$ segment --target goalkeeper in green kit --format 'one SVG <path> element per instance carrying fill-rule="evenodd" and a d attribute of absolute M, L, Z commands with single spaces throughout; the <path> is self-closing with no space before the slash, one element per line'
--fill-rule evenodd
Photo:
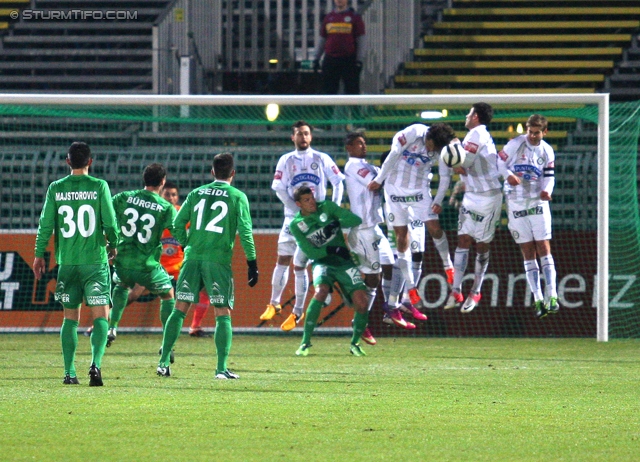
<path fill-rule="evenodd" d="M 311 346 L 310 339 L 325 301 L 334 283 L 337 283 L 345 302 L 355 310 L 350 351 L 354 356 L 366 356 L 358 342 L 367 326 L 369 297 L 358 267 L 351 259 L 351 254 L 345 243 L 342 228 L 356 227 L 363 222 L 360 217 L 330 201 L 316 202 L 312 190 L 305 185 L 294 191 L 294 199 L 300 210 L 293 219 L 289 228 L 298 245 L 308 258 L 313 260 L 312 269 L 315 293 L 307 308 L 302 342 L 295 354 L 299 356 L 307 356 Z"/>
<path fill-rule="evenodd" d="M 115 256 L 117 238 L 116 223 L 110 190 L 106 182 L 88 175 L 92 159 L 89 146 L 82 142 L 74 142 L 69 148 L 66 161 L 72 170 L 70 175 L 49 185 L 40 218 L 36 239 L 33 271 L 37 280 L 41 279 L 47 269 L 44 256 L 51 234 L 55 235 L 55 256 L 59 266 L 54 298 L 63 305 L 64 318 L 60 334 L 65 371 L 64 384 L 79 384 L 75 367 L 75 357 L 78 341 L 77 332 L 81 305 L 84 300 L 93 313 L 93 330 L 91 336 L 92 357 L 89 372 L 90 386 L 102 386 L 101 364 L 107 340 L 111 282 L 108 260 Z"/>
<path fill-rule="evenodd" d="M 176 286 L 176 305 L 165 326 L 161 358 L 156 372 L 160 376 L 168 377 L 172 374 L 169 365 L 170 353 L 180 334 L 184 320 L 191 305 L 198 302 L 201 289 L 207 290 L 210 304 L 215 307 L 216 326 L 214 338 L 218 360 L 215 379 L 238 379 L 238 375 L 228 370 L 227 363 L 232 341 L 231 311 L 234 304 L 234 288 L 231 262 L 236 233 L 238 233 L 247 259 L 249 286 L 254 287 L 258 281 L 258 272 L 249 205 L 246 195 L 231 185 L 235 173 L 233 155 L 223 152 L 214 157 L 212 171 L 215 181 L 195 189 L 188 195 L 175 220 L 173 235 L 185 247 L 184 260 Z"/>

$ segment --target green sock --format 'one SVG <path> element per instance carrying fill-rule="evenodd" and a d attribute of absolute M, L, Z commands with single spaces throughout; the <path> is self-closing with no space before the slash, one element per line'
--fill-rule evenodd
<path fill-rule="evenodd" d="M 95 364 L 98 369 L 100 370 L 102 358 L 104 354 L 106 346 L 108 329 L 108 321 L 103 317 L 99 317 L 93 320 L 93 329 L 91 336 L 92 364 Z"/>
<path fill-rule="evenodd" d="M 165 367 L 169 365 L 169 360 L 170 354 L 181 332 L 186 314 L 179 310 L 175 309 L 174 308 L 165 325 L 162 347 L 162 353 L 159 364 L 160 365 Z"/>
<path fill-rule="evenodd" d="M 167 300 L 161 300 L 160 309 L 160 317 L 163 329 L 164 330 L 166 323 L 173 310 L 175 307 L 175 300 L 176 299 L 172 298 Z"/>
<path fill-rule="evenodd" d="M 127 288 L 119 285 L 115 285 L 112 294 L 112 308 L 110 314 L 109 324 L 109 328 L 117 328 L 119 322 L 123 314 L 123 312 L 127 304 L 128 297 L 130 290 Z"/>
<path fill-rule="evenodd" d="M 307 308 L 306 313 L 303 336 L 301 344 L 310 344 L 311 336 L 316 326 L 321 310 L 323 307 L 323 303 L 319 301 L 314 298 L 312 298 Z"/>
<path fill-rule="evenodd" d="M 214 339 L 217 351 L 217 358 L 218 358 L 216 374 L 227 370 L 227 360 L 230 352 L 232 341 L 232 330 L 231 317 L 227 315 L 216 317 L 216 325 Z"/>
<path fill-rule="evenodd" d="M 78 341 L 77 333 L 78 321 L 64 318 L 60 333 L 60 337 L 61 341 L 65 375 L 69 374 L 72 378 L 77 376 L 75 366 L 75 354 L 77 349 Z"/>
<path fill-rule="evenodd" d="M 355 312 L 353 323 L 353 335 L 351 340 L 351 344 L 355 344 L 359 343 L 360 339 L 366 328 L 368 323 L 369 316 L 369 312 L 367 311 L 363 313 Z"/>

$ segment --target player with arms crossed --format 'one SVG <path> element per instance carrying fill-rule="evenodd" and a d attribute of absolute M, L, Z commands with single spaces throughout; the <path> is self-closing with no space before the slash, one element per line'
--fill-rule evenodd
<path fill-rule="evenodd" d="M 165 230 L 171 231 L 176 213 L 174 206 L 159 195 L 166 182 L 166 169 L 160 164 L 154 163 L 147 166 L 143 172 L 144 189 L 122 192 L 112 197 L 120 232 L 119 240 L 117 246 L 118 254 L 114 261 L 114 274 L 113 305 L 110 318 L 107 347 L 111 345 L 117 337 L 117 327 L 128 301 L 130 291 L 137 284 L 145 288 L 152 294 L 161 297 L 160 316 L 163 328 L 175 305 L 174 293 L 171 278 L 160 263 L 162 248 L 161 238 Z"/>
<path fill-rule="evenodd" d="M 33 271 L 36 279 L 40 280 L 46 270 L 44 256 L 50 237 L 54 232 L 56 260 L 59 266 L 54 298 L 63 305 L 64 318 L 60 334 L 64 363 L 64 384 L 79 384 L 75 367 L 75 357 L 78 341 L 77 330 L 83 298 L 93 314 L 93 329 L 91 335 L 92 358 L 89 372 L 90 386 L 102 386 L 101 364 L 107 340 L 109 306 L 110 302 L 111 282 L 108 260 L 117 254 L 115 248 L 117 240 L 116 222 L 110 191 L 106 181 L 89 176 L 88 171 L 93 159 L 88 145 L 82 142 L 74 142 L 69 148 L 66 160 L 71 169 L 70 175 L 49 185 L 40 218 L 36 239 Z"/>
<path fill-rule="evenodd" d="M 345 143 L 349 158 L 344 169 L 346 188 L 350 203 L 350 211 L 362 219 L 362 224 L 351 229 L 348 238 L 349 245 L 353 253 L 357 256 L 360 270 L 364 275 L 364 282 L 367 288 L 369 299 L 367 311 L 370 312 L 376 297 L 377 288 L 380 283 L 383 267 L 389 272 L 395 261 L 389 242 L 379 226 L 383 219 L 380 193 L 367 190 L 369 184 L 378 173 L 379 169 L 366 161 L 366 141 L 363 134 L 355 132 L 346 134 Z M 372 346 L 377 343 L 367 326 L 361 339 Z"/>
<path fill-rule="evenodd" d="M 438 162 L 440 181 L 436 197 L 432 199 L 430 189 L 431 169 L 434 161 L 437 161 L 440 151 L 456 137 L 450 125 L 439 123 L 429 127 L 422 124 L 414 124 L 397 133 L 393 139 L 390 152 L 382 166 L 381 170 L 367 188 L 371 191 L 377 191 L 385 180 L 385 199 L 388 210 L 388 219 L 396 233 L 397 257 L 396 263 L 404 277 L 411 304 L 418 309 L 423 307 L 423 303 L 418 293 L 412 270 L 411 255 L 409 240 L 408 225 L 412 219 L 418 219 L 425 223 L 443 262 L 448 281 L 453 279 L 453 271 L 447 239 L 439 223 L 438 216 L 442 209 L 442 202 L 451 179 L 451 171 L 443 162 Z M 399 298 L 391 296 L 389 300 L 389 309 L 395 308 Z"/>
<path fill-rule="evenodd" d="M 473 105 L 466 117 L 465 126 L 470 130 L 464 138 L 462 145 L 466 152 L 465 160 L 462 167 L 453 169 L 464 176 L 465 192 L 459 214 L 458 245 L 455 252 L 454 263 L 455 273 L 452 291 L 445 304 L 444 309 L 453 308 L 464 301 L 460 312 L 469 313 L 476 307 L 481 298 L 481 286 L 488 266 L 490 243 L 493 239 L 497 222 L 500 218 L 502 202 L 502 193 L 497 166 L 497 152 L 492 138 L 487 129 L 493 115 L 493 108 L 488 104 L 480 102 Z M 470 246 L 475 242 L 476 248 L 475 274 L 472 289 L 465 301 L 461 292 L 461 285 L 468 263 Z"/>
<path fill-rule="evenodd" d="M 185 256 L 177 284 L 175 308 L 167 321 L 164 333 L 161 358 L 157 370 L 158 375 L 167 377 L 171 375 L 169 366 L 170 354 L 180 334 L 184 320 L 192 304 L 197 302 L 202 287 L 208 292 L 210 304 L 214 306 L 216 325 L 214 338 L 218 360 L 215 378 L 220 379 L 238 379 L 238 375 L 228 370 L 227 363 L 232 341 L 231 311 L 234 305 L 234 287 L 231 263 L 236 233 L 238 233 L 247 259 L 249 287 L 255 286 L 258 281 L 258 271 L 249 205 L 246 195 L 231 185 L 235 173 L 233 156 L 227 152 L 214 156 L 212 172 L 215 181 L 193 190 L 187 197 L 174 222 L 174 236 L 184 247 Z"/>
<path fill-rule="evenodd" d="M 317 202 L 310 187 L 304 186 L 297 189 L 294 194 L 294 199 L 300 210 L 291 222 L 290 229 L 301 250 L 312 260 L 313 283 L 315 288 L 315 293 L 307 308 L 302 343 L 295 353 L 298 356 L 307 356 L 312 345 L 310 341 L 320 313 L 333 284 L 337 282 L 346 304 L 354 307 L 355 315 L 353 321 L 353 334 L 349 351 L 356 356 L 366 356 L 360 346 L 359 341 L 367 326 L 368 320 L 368 307 L 370 298 L 358 268 L 353 262 L 349 251 L 344 240 L 342 228 L 355 228 L 363 222 L 358 216 L 330 201 Z"/>
<path fill-rule="evenodd" d="M 270 320 L 281 311 L 281 298 L 289 277 L 289 266 L 293 259 L 295 280 L 295 305 L 292 313 L 281 325 L 282 330 L 291 330 L 302 319 L 305 299 L 309 284 L 307 269 L 308 258 L 297 249 L 296 242 L 289 229 L 291 221 L 299 209 L 293 198 L 294 190 L 302 186 L 310 187 L 317 201 L 324 201 L 326 196 L 326 184 L 328 180 L 333 186 L 332 201 L 339 205 L 342 198 L 344 177 L 331 157 L 328 154 L 311 149 L 312 129 L 307 122 L 300 120 L 293 125 L 291 139 L 295 146 L 295 150 L 282 156 L 277 163 L 272 188 L 284 205 L 284 222 L 278 240 L 278 260 L 273 274 L 271 299 L 260 319 L 264 321 Z"/>
<path fill-rule="evenodd" d="M 526 123 L 527 133 L 510 140 L 499 153 L 498 167 L 501 175 L 505 179 L 504 190 L 508 214 L 508 226 L 515 241 L 520 247 L 524 260 L 524 266 L 528 284 L 534 297 L 536 317 L 542 318 L 551 313 L 558 313 L 559 307 L 556 286 L 556 273 L 554 260 L 551 254 L 550 241 L 552 234 L 550 205 L 555 181 L 554 175 L 555 155 L 553 148 L 543 139 L 547 132 L 548 122 L 544 116 L 536 114 L 530 116 Z M 545 280 L 546 298 L 542 295 L 537 258 L 539 256 Z"/>

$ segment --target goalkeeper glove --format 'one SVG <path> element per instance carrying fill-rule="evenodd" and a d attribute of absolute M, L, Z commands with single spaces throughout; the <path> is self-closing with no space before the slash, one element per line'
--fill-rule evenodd
<path fill-rule="evenodd" d="M 326 249 L 328 255 L 337 255 L 346 260 L 350 260 L 351 256 L 350 252 L 347 248 L 338 246 L 327 246 Z"/>
<path fill-rule="evenodd" d="M 254 287 L 258 282 L 258 276 L 259 276 L 257 264 L 257 260 L 248 261 L 247 259 L 248 269 L 248 284 L 250 287 Z"/>

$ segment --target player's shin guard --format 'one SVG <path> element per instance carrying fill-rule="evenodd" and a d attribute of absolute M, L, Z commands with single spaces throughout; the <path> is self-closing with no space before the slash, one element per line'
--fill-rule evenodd
<path fill-rule="evenodd" d="M 232 328 L 231 317 L 227 315 L 216 317 L 216 325 L 214 339 L 217 352 L 217 372 L 222 372 L 227 370 L 227 361 L 230 351 L 232 343 Z"/>
<path fill-rule="evenodd" d="M 482 254 L 478 253 L 476 256 L 474 282 L 470 293 L 480 293 L 484 277 L 488 268 L 490 252 L 488 251 Z"/>
<path fill-rule="evenodd" d="M 167 320 L 175 307 L 175 298 L 165 300 L 161 300 L 160 307 L 160 317 L 163 329 L 164 330 Z"/>
<path fill-rule="evenodd" d="M 75 366 L 75 358 L 78 342 L 77 331 L 78 321 L 64 318 L 62 325 L 60 335 L 64 364 L 65 375 L 69 374 L 72 378 L 77 376 Z"/>
<path fill-rule="evenodd" d="M 551 254 L 540 258 L 542 269 L 545 279 L 545 290 L 547 297 L 557 297 L 556 280 L 556 272 L 554 260 Z"/>
<path fill-rule="evenodd" d="M 531 291 L 534 296 L 534 300 L 538 301 L 543 299 L 540 283 L 539 272 L 539 268 L 536 260 L 524 260 L 524 267 L 527 280 L 529 286 Z"/>
<path fill-rule="evenodd" d="M 369 317 L 369 313 L 368 311 L 364 313 L 355 312 L 353 323 L 353 335 L 351 341 L 352 344 L 357 344 L 359 341 L 367 326 Z"/>
<path fill-rule="evenodd" d="M 455 270 L 454 281 L 452 287 L 454 291 L 459 292 L 461 291 L 461 286 L 462 280 L 465 274 L 468 263 L 469 255 L 469 249 L 456 248 L 453 265 Z"/>
<path fill-rule="evenodd" d="M 272 279 L 272 291 L 270 303 L 276 305 L 280 305 L 281 301 L 282 294 L 288 282 L 289 276 L 289 266 L 276 264 L 273 274 Z"/>
<path fill-rule="evenodd" d="M 306 268 L 302 270 L 294 270 L 295 282 L 295 303 L 293 311 L 296 315 L 300 316 L 304 309 L 304 305 L 309 285 L 309 277 Z"/>
<path fill-rule="evenodd" d="M 186 314 L 179 310 L 174 309 L 168 319 L 165 326 L 162 347 L 162 353 L 159 364 L 165 366 L 169 365 L 170 354 L 181 332 Z"/>
<path fill-rule="evenodd" d="M 444 232 L 440 239 L 434 238 L 433 239 L 434 244 L 442 260 L 444 268 L 450 268 L 453 266 L 450 255 L 448 241 L 446 236 Z"/>
<path fill-rule="evenodd" d="M 113 289 L 112 296 L 112 308 L 110 313 L 109 322 L 109 328 L 117 328 L 119 321 L 120 321 L 127 303 L 130 290 L 127 288 L 116 284 Z"/>
<path fill-rule="evenodd" d="M 107 336 L 109 325 L 107 321 L 104 317 L 99 317 L 93 320 L 93 328 L 90 339 L 91 343 L 92 357 L 91 363 L 96 365 L 99 370 L 101 367 L 101 362 L 106 348 Z"/>
<path fill-rule="evenodd" d="M 314 297 L 310 302 L 307 308 L 305 320 L 303 337 L 302 342 L 304 344 L 310 344 L 310 340 L 318 320 L 323 304 Z"/>

